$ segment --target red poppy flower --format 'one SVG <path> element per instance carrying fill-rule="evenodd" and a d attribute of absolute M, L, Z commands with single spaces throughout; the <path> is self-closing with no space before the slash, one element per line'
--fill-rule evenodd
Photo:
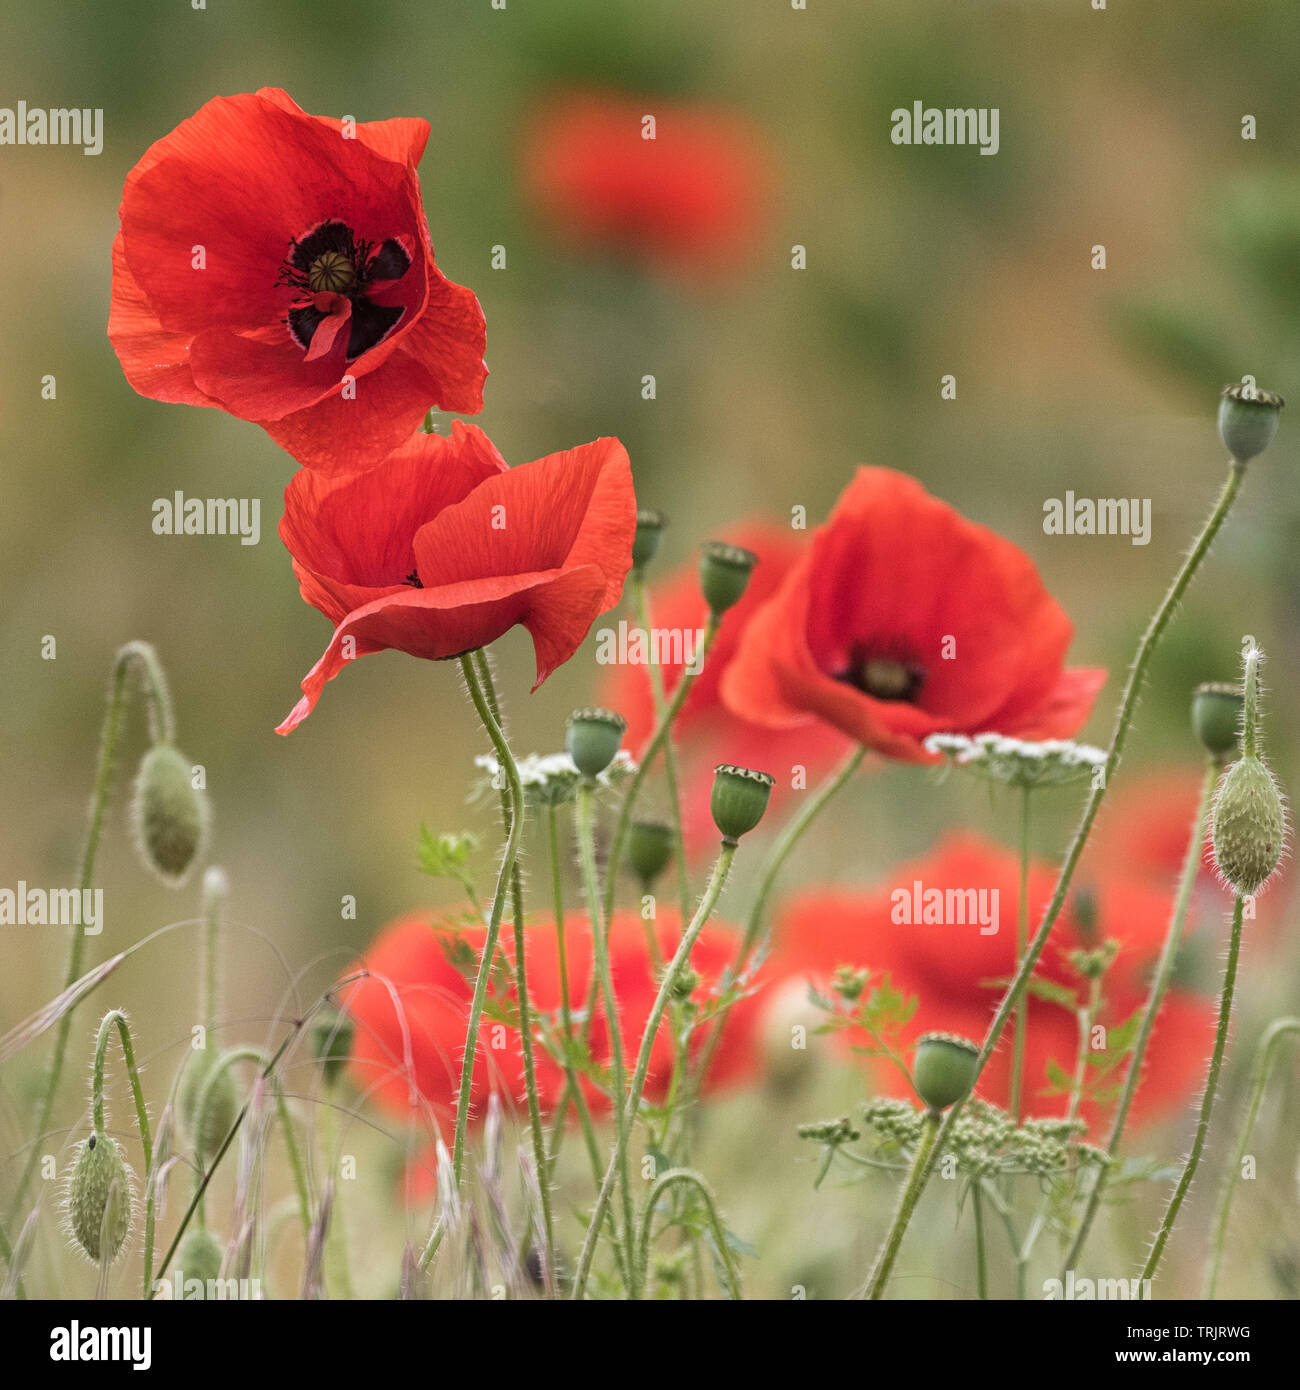
<path fill-rule="evenodd" d="M 1017 855 L 964 833 L 951 836 L 925 857 L 894 869 L 885 883 L 870 890 L 812 890 L 796 896 L 782 912 L 769 976 L 805 976 L 825 985 L 838 964 L 888 971 L 895 986 L 919 998 L 918 1010 L 901 1035 L 907 1044 L 927 1031 L 951 1031 L 982 1042 L 1003 987 L 1014 971 L 1019 864 Z M 1115 938 L 1121 950 L 1105 978 L 1101 1025 L 1109 1030 L 1121 1024 L 1145 1003 L 1149 973 L 1160 950 L 1172 906 L 1172 894 L 1116 875 L 1094 883 L 1092 908 L 1086 921 L 1072 901 L 1061 914 L 1035 974 L 1083 996 L 1084 986 L 1067 961 L 1071 951 Z M 1213 1039 L 1215 1009 L 1208 999 L 1175 985 L 1166 996 L 1148 1050 L 1133 1113 L 1136 1120 L 1151 1120 L 1182 1105 L 1200 1084 Z M 1036 996 L 1029 1000 L 1023 1093 L 1025 1112 L 1037 1116 L 1063 1115 L 1067 1097 L 1047 1094 L 1049 1060 L 1072 1075 L 1079 1045 L 1077 1020 L 1070 1008 Z M 976 1089 L 980 1096 L 1005 1108 L 1009 1101 L 1013 1023 L 1008 1026 Z M 1056 883 L 1055 869 L 1033 863 L 1029 883 L 1029 921 L 1039 923 Z M 893 1066 L 873 1059 L 872 1072 L 884 1094 L 911 1095 Z M 996 932 L 981 934 L 994 912 L 974 906 L 967 890 L 985 894 L 986 909 L 996 902 Z M 1081 1112 L 1095 1134 L 1100 1108 L 1089 1102 Z M 940 914 L 931 889 L 945 894 L 944 921 L 924 920 Z M 961 911 L 946 905 L 949 889 L 963 894 Z M 1113 1084 L 1125 1075 L 1123 1066 L 1108 1079 Z"/>
<path fill-rule="evenodd" d="M 423 120 L 399 119 L 351 125 L 305 113 L 282 90 L 213 99 L 148 150 L 126 179 L 113 255 L 113 287 L 108 332 L 129 382 L 141 394 L 164 401 L 218 407 L 259 424 L 302 463 L 323 469 L 356 468 L 379 461 L 413 431 L 431 406 L 472 414 L 483 408 L 485 321 L 474 293 L 445 279 L 436 267 L 416 172 L 430 129 Z M 340 460 L 339 438 L 347 440 L 347 458 Z"/>
<path fill-rule="evenodd" d="M 456 422 L 449 437 L 418 432 L 379 465 L 362 473 L 340 475 L 300 469 L 286 489 L 280 536 L 291 553 L 302 596 L 337 625 L 326 652 L 303 681 L 304 697 L 277 730 L 286 734 L 310 714 L 325 684 L 353 658 L 391 648 L 429 659 L 444 659 L 484 646 L 519 624 L 533 636 L 538 686 L 579 647 L 595 617 L 617 603 L 631 558 L 636 506 L 627 454 L 618 440 L 604 439 L 510 469 L 482 430 Z"/>
<path fill-rule="evenodd" d="M 683 770 L 683 828 L 687 843 L 717 847 L 709 806 L 714 769 L 718 763 L 767 768 L 779 773 L 774 795 L 778 806 L 787 777 L 798 767 L 806 769 L 809 783 L 852 745 L 839 732 L 819 723 L 788 730 L 770 730 L 737 716 L 726 707 L 720 696 L 720 682 L 753 615 L 775 592 L 804 549 L 788 527 L 753 520 L 725 531 L 719 538 L 759 556 L 742 599 L 725 614 L 710 653 L 672 727 Z M 658 644 L 665 689 L 670 696 L 681 677 L 688 657 L 686 635 L 698 644 L 708 619 L 708 607 L 700 591 L 698 563 L 692 562 L 666 576 L 649 595 L 653 631 L 668 636 Z M 625 743 L 639 758 L 656 722 L 647 665 L 630 663 L 610 667 L 599 702 L 621 713 L 629 721 Z"/>
<path fill-rule="evenodd" d="M 352 1066 L 358 1082 L 380 1106 L 398 1115 L 408 1114 L 413 1092 L 444 1123 L 453 1118 L 473 975 L 486 933 L 483 927 L 452 929 L 431 926 L 429 915 L 413 913 L 395 921 L 382 931 L 359 962 L 372 975 L 347 989 L 344 1000 L 356 1026 Z M 622 1035 L 630 1066 L 658 989 L 641 920 L 632 913 L 618 913 L 611 928 L 611 971 L 619 1004 Z M 518 1030 L 485 1015 L 474 1070 L 472 1097 L 475 1115 L 481 1118 L 491 1091 L 523 1105 L 523 1071 Z M 707 1092 L 734 1084 L 753 1073 L 757 1002 L 751 994 L 731 1008 L 705 1084 Z M 561 995 L 557 937 L 552 923 L 541 921 L 529 926 L 526 939 L 530 1004 L 552 1027 L 558 1026 Z M 711 922 L 692 951 L 692 965 L 702 978 L 695 996 L 702 1003 L 734 958 L 739 936 L 733 929 Z M 566 947 L 572 1009 L 583 1010 L 591 977 L 591 937 L 585 917 L 566 917 Z M 563 1069 L 540 1044 L 535 1049 L 537 1085 L 543 1110 L 553 1111 L 564 1089 Z M 666 1018 L 656 1041 L 645 1095 L 653 1102 L 662 1100 L 671 1075 L 671 1039 Z M 602 1002 L 598 1002 L 590 1029 L 590 1053 L 597 1066 L 609 1066 L 609 1041 Z M 679 919 L 666 910 L 657 927 L 660 949 L 668 959 L 680 938 Z M 583 1089 L 594 1113 L 608 1112 L 608 1096 L 588 1082 Z M 500 1003 L 514 996 L 507 972 L 494 982 L 490 997 Z M 503 932 L 500 946 L 506 962 L 513 962 L 513 937 Z M 692 1040 L 696 1049 L 703 1043 L 702 1031 Z"/>
<path fill-rule="evenodd" d="M 1063 661 L 1074 631 L 1070 619 L 1046 591 L 1031 560 L 1008 540 L 966 519 L 908 476 L 888 469 L 862 468 L 772 599 L 751 620 L 721 682 L 723 699 L 736 714 L 769 727 L 796 727 L 816 718 L 890 757 L 912 761 L 934 761 L 921 744 L 929 734 L 994 732 L 1034 739 L 1070 737 L 1084 724 L 1107 673 L 1099 669 L 1064 669 Z"/>
<path fill-rule="evenodd" d="M 727 109 L 607 92 L 577 92 L 558 96 L 535 118 L 524 154 L 524 177 L 530 193 L 548 221 L 563 238 L 579 246 L 603 246 L 676 272 L 716 274 L 742 264 L 754 242 L 770 197 L 770 156 L 757 132 Z M 648 137 L 647 117 L 654 119 L 653 139 Z"/>

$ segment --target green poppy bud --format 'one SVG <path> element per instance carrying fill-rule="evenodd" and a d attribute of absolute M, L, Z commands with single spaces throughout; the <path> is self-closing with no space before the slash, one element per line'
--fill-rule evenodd
<path fill-rule="evenodd" d="M 626 856 L 629 866 L 645 887 L 651 887 L 669 863 L 672 853 L 674 836 L 671 826 L 660 822 L 644 821 L 634 821 L 629 829 L 626 845 Z"/>
<path fill-rule="evenodd" d="M 715 824 L 725 843 L 735 844 L 741 837 L 758 825 L 766 811 L 774 781 L 773 777 L 763 772 L 725 764 L 716 766 L 711 796 L 711 811 Z"/>
<path fill-rule="evenodd" d="M 913 1080 L 918 1096 L 932 1110 L 941 1110 L 964 1098 L 970 1091 L 976 1076 L 979 1048 L 975 1043 L 958 1035 L 936 1032 L 923 1035 L 918 1041 L 914 1061 Z"/>
<path fill-rule="evenodd" d="M 592 708 L 575 711 L 569 719 L 566 735 L 566 750 L 581 774 L 588 778 L 595 778 L 611 764 L 619 749 L 627 722 L 618 714 L 608 710 Z"/>
<path fill-rule="evenodd" d="M 182 1079 L 179 1098 L 179 1108 L 184 1131 L 193 1147 L 198 1161 L 204 1163 L 214 1157 L 233 1125 L 238 1107 L 238 1099 L 234 1076 L 229 1067 L 224 1067 L 208 1084 L 217 1060 L 205 1049 L 195 1054 Z"/>
<path fill-rule="evenodd" d="M 223 1257 L 221 1245 L 208 1228 L 192 1228 L 186 1236 L 180 1248 L 178 1259 L 178 1267 L 186 1280 L 195 1279 L 204 1283 L 219 1278 Z"/>
<path fill-rule="evenodd" d="M 144 863 L 166 881 L 175 885 L 181 883 L 206 839 L 208 812 L 206 797 L 192 786 L 190 765 L 172 745 L 160 743 L 153 746 L 142 758 L 134 787 L 132 817 L 138 848 Z"/>
<path fill-rule="evenodd" d="M 123 1158 L 120 1146 L 108 1135 L 92 1133 L 80 1144 L 67 1180 L 66 1205 L 68 1229 L 77 1246 L 93 1263 L 111 1262 L 120 1254 L 129 1232 L 133 1214 L 134 1188 L 131 1170 Z"/>
<path fill-rule="evenodd" d="M 1274 393 L 1260 390 L 1244 383 L 1235 383 L 1223 388 L 1218 417 L 1219 435 L 1235 462 L 1242 464 L 1261 453 L 1269 446 L 1278 430 L 1283 399 Z"/>
<path fill-rule="evenodd" d="M 702 592 L 714 617 L 719 617 L 738 602 L 746 590 L 751 573 L 758 557 L 751 551 L 722 542 L 713 541 L 705 543 L 699 571 Z"/>
<path fill-rule="evenodd" d="M 1273 775 L 1259 757 L 1248 755 L 1235 762 L 1221 778 L 1213 807 L 1211 837 L 1215 864 L 1227 883 L 1239 894 L 1247 897 L 1257 892 L 1278 868 L 1285 846 L 1287 831 L 1285 805 Z"/>
<path fill-rule="evenodd" d="M 1216 682 L 1199 685 L 1194 691 L 1191 709 L 1191 719 L 1193 730 L 1208 753 L 1218 762 L 1223 762 L 1237 749 L 1244 697 L 1241 687 L 1227 683 Z"/>
<path fill-rule="evenodd" d="M 313 1019 L 310 1031 L 310 1042 L 313 1053 L 323 1064 L 323 1078 L 326 1086 L 331 1087 L 337 1082 L 351 1054 L 354 1032 L 352 1021 L 347 1015 L 329 1007 L 320 1010 Z"/>
<path fill-rule="evenodd" d="M 657 552 L 663 530 L 667 524 L 667 518 L 663 513 L 652 509 L 638 509 L 636 516 L 636 524 L 632 552 L 632 566 L 634 570 L 641 571 L 652 561 Z"/>

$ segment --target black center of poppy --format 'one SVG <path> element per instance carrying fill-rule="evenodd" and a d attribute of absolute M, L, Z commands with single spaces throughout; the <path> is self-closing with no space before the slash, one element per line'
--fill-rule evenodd
<path fill-rule="evenodd" d="M 358 239 L 351 228 L 338 219 L 327 219 L 300 239 L 291 240 L 289 254 L 279 269 L 276 282 L 299 291 L 303 300 L 290 306 L 286 319 L 292 337 L 306 352 L 320 324 L 338 307 L 319 303 L 319 296 L 337 296 L 351 302 L 346 357 L 349 363 L 379 343 L 392 331 L 406 311 L 402 305 L 375 305 L 368 296 L 376 285 L 401 279 L 409 269 L 412 259 L 400 241 L 388 238 L 375 249 L 374 242 Z"/>
<path fill-rule="evenodd" d="M 913 662 L 864 654 L 855 658 L 850 667 L 840 678 L 866 694 L 883 701 L 915 702 L 925 678 L 925 669 Z"/>
<path fill-rule="evenodd" d="M 421 580 L 418 575 L 418 572 L 413 570 L 403 581 L 404 584 L 420 589 L 424 587 Z"/>

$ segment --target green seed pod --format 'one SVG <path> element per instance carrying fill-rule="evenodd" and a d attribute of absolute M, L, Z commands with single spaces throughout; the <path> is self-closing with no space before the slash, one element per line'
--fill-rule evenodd
<path fill-rule="evenodd" d="M 318 1012 L 312 1022 L 309 1038 L 313 1054 L 322 1064 L 323 1079 L 327 1088 L 332 1088 L 338 1080 L 351 1054 L 355 1028 L 347 1015 L 327 1006 Z"/>
<path fill-rule="evenodd" d="M 716 766 L 711 796 L 711 811 L 715 824 L 725 843 L 735 844 L 740 838 L 758 825 L 766 811 L 774 781 L 770 774 L 726 764 Z"/>
<path fill-rule="evenodd" d="M 1191 719 L 1193 730 L 1208 753 L 1220 763 L 1237 750 L 1244 696 L 1241 687 L 1227 683 L 1215 682 L 1200 685 L 1194 691 L 1191 709 Z"/>
<path fill-rule="evenodd" d="M 234 1077 L 229 1067 L 225 1068 L 208 1084 L 216 1063 L 210 1052 L 205 1050 L 197 1053 L 184 1073 L 180 1090 L 179 1105 L 184 1131 L 194 1149 L 196 1158 L 202 1163 L 215 1156 L 234 1122 L 238 1107 L 238 1097 Z"/>
<path fill-rule="evenodd" d="M 666 823 L 647 821 L 634 821 L 629 829 L 626 845 L 627 861 L 633 872 L 645 887 L 651 887 L 669 863 L 673 846 L 673 831 Z"/>
<path fill-rule="evenodd" d="M 1233 383 L 1222 390 L 1218 419 L 1218 428 L 1221 439 L 1235 461 L 1241 465 L 1261 453 L 1269 446 L 1278 430 L 1283 399 L 1278 395 L 1240 383 Z"/>
<path fill-rule="evenodd" d="M 190 765 L 171 744 L 154 744 L 142 759 L 135 784 L 132 805 L 132 818 L 140 854 L 145 864 L 167 882 L 176 885 L 182 881 L 205 841 L 208 821 L 207 798 L 192 786 Z"/>
<path fill-rule="evenodd" d="M 758 558 L 752 551 L 721 542 L 713 541 L 705 543 L 699 571 L 702 592 L 714 617 L 719 617 L 738 602 L 747 588 L 750 576 Z"/>
<path fill-rule="evenodd" d="M 1278 868 L 1285 846 L 1287 830 L 1285 806 L 1273 774 L 1257 756 L 1244 756 L 1230 767 L 1220 781 L 1213 808 L 1211 837 L 1215 864 L 1225 880 L 1237 893 L 1247 897 L 1257 892 Z"/>
<path fill-rule="evenodd" d="M 923 1035 L 918 1041 L 914 1061 L 913 1080 L 918 1096 L 931 1110 L 941 1110 L 964 1098 L 969 1092 L 975 1080 L 979 1049 L 975 1043 L 958 1035 L 937 1032 Z"/>
<path fill-rule="evenodd" d="M 566 733 L 566 750 L 581 774 L 594 779 L 610 765 L 618 751 L 627 723 L 619 714 L 603 709 L 592 708 L 574 711 L 569 720 Z"/>
<path fill-rule="evenodd" d="M 76 1244 L 91 1261 L 97 1264 L 115 1260 L 123 1248 L 133 1220 L 134 1186 L 131 1171 L 124 1159 L 119 1145 L 109 1136 L 93 1133 L 80 1145 L 67 1179 L 66 1202 L 68 1228 Z"/>
<path fill-rule="evenodd" d="M 208 1228 L 193 1228 L 186 1236 L 180 1248 L 178 1259 L 178 1268 L 185 1280 L 196 1279 L 204 1283 L 219 1278 L 223 1259 L 223 1252 L 220 1244 Z"/>
<path fill-rule="evenodd" d="M 634 570 L 641 571 L 652 561 L 657 552 L 663 530 L 667 524 L 667 517 L 661 512 L 650 509 L 638 509 L 632 552 L 632 565 Z"/>

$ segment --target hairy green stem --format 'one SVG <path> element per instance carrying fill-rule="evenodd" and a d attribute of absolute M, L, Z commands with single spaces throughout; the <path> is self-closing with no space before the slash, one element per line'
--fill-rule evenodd
<path fill-rule="evenodd" d="M 99 1026 L 92 1073 L 92 1129 L 97 1136 L 105 1134 L 104 1073 L 107 1047 L 113 1028 L 117 1029 L 132 1093 L 143 1154 L 146 1203 L 143 1265 L 143 1295 L 148 1298 L 152 1282 L 156 1213 L 153 1177 L 153 1147 L 150 1127 L 127 1018 L 121 1010 L 113 1010 L 105 1015 Z"/>
<path fill-rule="evenodd" d="M 1018 966 L 1028 943 L 1028 890 L 1030 859 L 1030 820 L 1031 788 L 1027 786 L 1022 789 L 1019 832 L 1019 895 L 1017 921 L 1016 961 Z M 1022 1088 L 1028 1017 L 1028 1003 L 1024 1000 L 1015 1012 L 1015 1026 L 1010 1087 L 1010 1114 L 1017 1125 L 1022 1117 Z"/>
<path fill-rule="evenodd" d="M 727 1240 L 725 1227 L 720 1219 L 714 1194 L 702 1175 L 692 1169 L 674 1168 L 660 1176 L 651 1187 L 642 1217 L 638 1255 L 641 1289 L 648 1287 L 650 1250 L 652 1242 L 652 1227 L 655 1209 L 660 1198 L 671 1186 L 689 1185 L 697 1189 L 703 1198 L 718 1257 L 725 1273 L 728 1295 L 735 1302 L 743 1298 L 740 1276 Z"/>
<path fill-rule="evenodd" d="M 940 1124 L 940 1114 L 934 1110 L 927 1110 L 921 1136 L 893 1220 L 879 1251 L 876 1263 L 866 1287 L 867 1295 L 874 1300 L 880 1299 L 887 1283 L 912 1214 L 924 1188 L 930 1156 L 934 1151 Z"/>

